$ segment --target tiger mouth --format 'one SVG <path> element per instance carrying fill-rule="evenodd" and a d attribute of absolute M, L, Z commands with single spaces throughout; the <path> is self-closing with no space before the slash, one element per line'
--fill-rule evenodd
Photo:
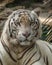
<path fill-rule="evenodd" d="M 20 42 L 32 42 L 32 40 L 24 39 L 26 40 L 20 40 Z"/>

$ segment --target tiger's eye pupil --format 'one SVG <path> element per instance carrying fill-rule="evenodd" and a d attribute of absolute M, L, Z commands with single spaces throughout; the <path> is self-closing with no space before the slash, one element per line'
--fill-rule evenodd
<path fill-rule="evenodd" d="M 35 23 L 38 24 L 38 20 L 35 20 Z"/>
<path fill-rule="evenodd" d="M 14 21 L 15 21 L 14 17 L 13 20 Z"/>

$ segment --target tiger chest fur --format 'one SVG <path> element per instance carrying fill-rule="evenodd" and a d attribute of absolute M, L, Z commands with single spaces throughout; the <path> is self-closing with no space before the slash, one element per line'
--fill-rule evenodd
<path fill-rule="evenodd" d="M 13 54 L 15 53 L 11 51 L 7 48 L 9 47 L 5 47 L 5 44 L 4 46 L 3 41 L 1 45 L 0 43 L 0 47 L 1 51 L 0 49 L 1 55 L 1 60 L 2 58 L 1 65 L 38 65 L 38 62 L 37 64 L 35 63 L 40 61 L 41 63 L 39 64 L 44 65 L 45 65 L 43 58 L 41 58 L 41 54 L 39 50 L 39 48 L 38 50 L 36 45 L 33 45 L 29 47 L 20 47 L 22 46 L 18 47 L 18 53 Z"/>

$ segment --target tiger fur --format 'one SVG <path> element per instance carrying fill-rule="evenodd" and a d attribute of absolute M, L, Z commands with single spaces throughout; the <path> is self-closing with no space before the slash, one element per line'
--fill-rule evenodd
<path fill-rule="evenodd" d="M 11 14 L 6 22 L 1 36 L 0 43 L 0 65 L 52 65 L 52 44 L 49 44 L 48 42 L 40 40 L 41 35 L 42 33 L 41 28 L 41 24 L 39 18 L 38 20 L 38 15 L 33 11 L 22 9 L 18 9 L 20 10 L 15 11 Z"/>

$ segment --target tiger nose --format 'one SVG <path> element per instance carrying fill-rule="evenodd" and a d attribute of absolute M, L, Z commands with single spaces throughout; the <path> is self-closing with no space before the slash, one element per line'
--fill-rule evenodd
<path fill-rule="evenodd" d="M 26 32 L 21 34 L 26 37 L 26 38 L 30 36 L 30 33 Z"/>

